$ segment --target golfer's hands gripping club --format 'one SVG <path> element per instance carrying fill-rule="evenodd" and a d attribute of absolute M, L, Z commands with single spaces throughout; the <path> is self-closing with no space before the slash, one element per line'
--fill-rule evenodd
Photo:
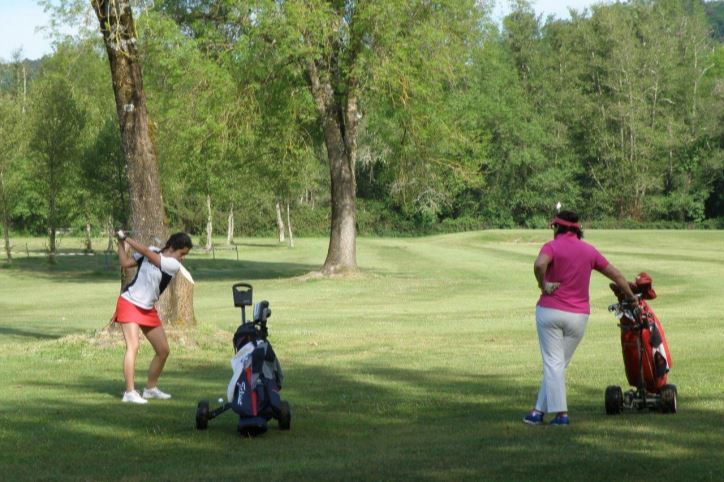
<path fill-rule="evenodd" d="M 125 241 L 127 237 L 127 232 L 126 234 L 123 230 L 119 230 L 115 233 L 117 238 L 120 242 Z"/>
<path fill-rule="evenodd" d="M 543 287 L 542 290 L 545 294 L 550 295 L 557 290 L 560 285 L 560 283 L 556 282 L 547 282 L 547 281 L 543 283 Z"/>

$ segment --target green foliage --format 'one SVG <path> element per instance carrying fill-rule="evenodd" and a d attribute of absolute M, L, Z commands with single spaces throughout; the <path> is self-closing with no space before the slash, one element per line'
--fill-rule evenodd
<path fill-rule="evenodd" d="M 0 91 L 0 130 L 0 215 L 9 216 L 15 203 L 20 195 L 19 172 L 24 152 L 24 141 L 23 132 L 25 127 L 23 114 L 17 97 Z"/>
<path fill-rule="evenodd" d="M 712 27 L 712 35 L 720 41 L 724 40 L 724 1 L 720 0 L 716 1 L 708 1 L 703 4 L 709 21 Z"/>
<path fill-rule="evenodd" d="M 368 72 L 365 84 L 367 94 L 363 101 L 363 115 L 360 138 L 360 177 L 377 178 L 391 198 L 390 207 L 406 214 L 422 229 L 450 213 L 456 197 L 462 192 L 479 185 L 480 143 L 466 127 L 468 106 L 460 94 L 468 87 L 467 78 L 472 49 L 480 41 L 477 27 L 482 14 L 472 2 L 441 2 L 435 5 L 422 2 L 389 2 L 358 12 L 361 18 L 356 27 L 364 29 L 373 40 L 363 50 L 362 68 Z M 406 19 L 399 23 L 393 19 Z"/>
<path fill-rule="evenodd" d="M 121 148 L 117 117 L 114 111 L 106 115 L 105 120 L 99 118 L 103 123 L 96 132 L 91 144 L 86 147 L 81 164 L 81 174 L 84 186 L 93 199 L 89 206 L 90 210 L 95 216 L 94 225 L 104 224 L 109 220 L 112 227 L 128 226 L 129 216 L 129 205 L 125 158 Z"/>
<path fill-rule="evenodd" d="M 43 196 L 47 218 L 47 225 L 51 233 L 51 248 L 52 250 L 56 230 L 66 225 L 76 204 L 79 192 L 73 189 L 76 184 L 74 178 L 78 170 L 74 167 L 78 163 L 81 150 L 81 139 L 86 120 L 85 113 L 75 98 L 72 85 L 63 71 L 63 65 L 51 64 L 38 82 L 34 84 L 34 94 L 30 114 L 30 131 L 29 146 L 32 162 L 30 172 L 33 177 L 29 185 Z M 61 58 L 56 56 L 56 61 L 60 62 Z"/>
<path fill-rule="evenodd" d="M 352 94 L 357 96 L 356 175 L 360 234 L 415 234 L 492 227 L 544 227 L 556 202 L 580 211 L 588 220 L 632 219 L 631 223 L 715 226 L 724 213 L 724 47 L 710 35 L 721 2 L 658 0 L 599 5 L 566 21 L 537 18 L 528 1 L 518 1 L 498 30 L 478 1 L 412 1 L 360 2 L 342 1 L 278 2 L 270 0 L 166 0 L 138 3 L 139 41 L 152 128 L 162 175 L 162 189 L 170 224 L 195 233 L 204 232 L 209 198 L 214 226 L 225 228 L 229 211 L 235 212 L 237 233 L 265 235 L 275 230 L 274 204 L 290 205 L 293 227 L 308 235 L 328 233 L 330 186 L 324 130 L 305 66 L 307 59 L 335 68 L 320 71 L 340 105 Z M 0 95 L 7 106 L 24 98 L 23 75 L 27 78 L 27 106 L 38 104 L 52 78 L 60 77 L 82 117 L 83 129 L 77 130 L 76 156 L 63 167 L 57 207 L 62 227 L 79 228 L 89 222 L 98 233 L 107 224 L 125 224 L 129 202 L 106 56 L 94 30 L 58 43 L 54 54 L 34 63 L 17 59 L 0 67 Z M 49 222 L 47 191 L 37 183 L 50 174 L 22 150 L 30 141 L 29 119 L 12 120 L 15 114 L 3 113 L 3 130 L 4 170 L 11 177 L 4 203 L 15 231 L 45 233 Z M 65 0 L 49 6 L 55 25 L 78 20 L 89 10 L 86 1 Z"/>
<path fill-rule="evenodd" d="M 547 216 L 558 200 L 567 206 L 578 205 L 582 193 L 576 181 L 580 168 L 574 163 L 567 140 L 561 134 L 561 129 L 553 115 L 552 102 L 547 98 L 553 87 L 541 79 L 543 67 L 535 67 L 531 62 L 514 59 L 518 48 L 513 44 L 530 42 L 539 34 L 534 29 L 529 40 L 518 38 L 514 41 L 510 34 L 503 37 L 508 39 L 500 44 L 491 41 L 485 44 L 478 53 L 475 87 L 471 97 L 474 115 L 474 126 L 480 137 L 488 136 L 488 145 L 482 170 L 486 178 L 480 197 L 481 201 L 478 209 L 493 226 L 508 227 L 524 224 L 537 228 L 536 216 Z M 520 14 L 522 19 L 529 28 L 530 16 Z M 514 18 L 507 21 L 508 28 L 516 28 Z"/>
<path fill-rule="evenodd" d="M 609 216 L 628 217 L 639 220 L 652 216 L 676 217 L 683 214 L 693 221 L 700 218 L 701 207 L 682 208 L 682 201 L 701 205 L 707 197 L 703 179 L 694 180 L 716 152 L 708 141 L 712 114 L 702 112 L 702 98 L 711 96 L 702 80 L 709 68 L 706 60 L 711 50 L 701 6 L 693 2 L 688 7 L 676 1 L 658 1 L 595 7 L 590 18 L 575 17 L 570 23 L 553 24 L 547 33 L 560 60 L 556 69 L 566 78 L 561 85 L 573 87 L 577 110 L 565 112 L 561 119 L 571 132 L 572 146 L 585 167 L 579 178 L 583 186 L 586 203 L 581 210 L 591 217 Z M 654 201 L 657 196 L 672 197 L 665 202 Z M 572 92 L 562 88 L 558 92 L 567 97 Z M 664 214 L 665 206 L 675 210 Z"/>

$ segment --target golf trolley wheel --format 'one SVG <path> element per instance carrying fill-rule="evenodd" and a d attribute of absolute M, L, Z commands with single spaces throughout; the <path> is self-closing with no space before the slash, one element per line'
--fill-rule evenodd
<path fill-rule="evenodd" d="M 290 430 L 291 420 L 291 412 L 289 403 L 286 401 L 282 401 L 280 408 L 280 413 L 278 421 L 280 430 Z"/>
<path fill-rule="evenodd" d="M 200 401 L 198 404 L 196 414 L 196 430 L 203 430 L 207 429 L 209 417 L 209 401 Z"/>
<path fill-rule="evenodd" d="M 618 415 L 622 413 L 623 409 L 623 395 L 622 390 L 620 386 L 607 386 L 605 393 L 605 409 L 607 415 Z"/>
<path fill-rule="evenodd" d="M 675 385 L 666 384 L 662 389 L 660 393 L 661 397 L 660 401 L 661 405 L 661 409 L 662 413 L 677 413 L 677 389 Z"/>

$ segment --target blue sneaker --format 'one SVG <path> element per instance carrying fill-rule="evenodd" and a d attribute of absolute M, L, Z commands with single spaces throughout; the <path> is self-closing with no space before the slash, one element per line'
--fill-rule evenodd
<path fill-rule="evenodd" d="M 539 412 L 532 411 L 523 418 L 523 422 L 527 424 L 534 425 L 538 425 L 542 424 L 544 415 L 543 413 Z"/>
<path fill-rule="evenodd" d="M 565 426 L 569 425 L 569 417 L 566 415 L 561 416 L 559 415 L 554 418 L 549 424 L 549 425 L 560 426 Z"/>

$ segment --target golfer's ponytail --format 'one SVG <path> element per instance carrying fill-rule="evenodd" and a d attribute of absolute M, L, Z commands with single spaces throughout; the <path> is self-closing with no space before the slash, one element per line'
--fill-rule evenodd
<path fill-rule="evenodd" d="M 193 248 L 192 240 L 189 235 L 183 232 L 179 232 L 170 236 L 165 245 L 161 250 L 164 251 L 170 248 L 174 250 L 177 250 L 185 248 Z"/>

